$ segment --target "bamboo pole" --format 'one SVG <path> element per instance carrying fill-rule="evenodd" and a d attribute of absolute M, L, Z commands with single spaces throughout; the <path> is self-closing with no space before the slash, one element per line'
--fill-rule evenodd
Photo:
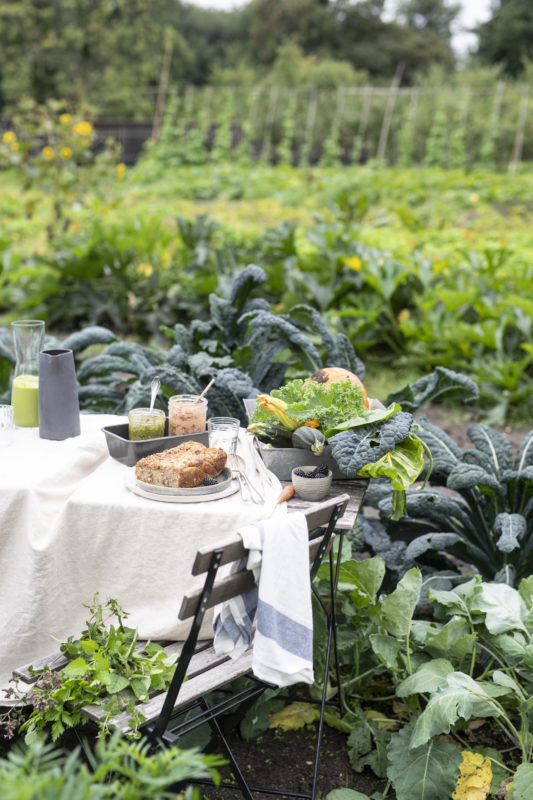
<path fill-rule="evenodd" d="M 388 137 L 395 105 L 397 99 L 399 86 L 405 69 L 405 62 L 399 62 L 396 68 L 395 74 L 390 88 L 378 144 L 377 155 L 377 160 L 383 160 L 385 156 Z"/>
<path fill-rule="evenodd" d="M 529 84 L 524 84 L 522 94 L 519 116 L 515 138 L 513 152 L 509 166 L 509 173 L 514 174 L 516 173 L 517 165 L 521 159 L 522 154 L 525 128 L 527 115 L 529 88 Z"/>
<path fill-rule="evenodd" d="M 172 29 L 166 26 L 165 31 L 164 53 L 159 83 L 152 130 L 152 138 L 156 143 L 159 139 L 166 100 L 169 78 L 174 38 Z"/>

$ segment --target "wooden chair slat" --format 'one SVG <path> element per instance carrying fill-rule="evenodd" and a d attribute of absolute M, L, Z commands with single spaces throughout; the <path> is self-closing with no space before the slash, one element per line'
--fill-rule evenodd
<path fill-rule="evenodd" d="M 188 680 L 196 677 L 220 665 L 228 660 L 228 656 L 223 654 L 216 654 L 213 647 L 203 648 L 192 657 L 187 670 L 187 676 Z M 103 720 L 107 713 L 102 706 L 89 704 L 83 707 L 83 713 L 90 719 L 96 722 Z M 166 651 L 174 649 L 180 652 L 183 646 L 184 642 L 174 643 L 180 647 L 171 648 L 165 648 Z M 160 693 L 154 693 L 152 697 L 157 697 Z M 141 703 L 139 702 L 136 707 L 141 708 Z"/>
<path fill-rule="evenodd" d="M 252 572 L 246 570 L 228 576 L 220 581 L 215 585 L 207 602 L 205 608 L 207 609 L 250 590 L 255 586 L 254 576 Z M 181 621 L 195 615 L 201 594 L 201 590 L 184 596 L 178 617 Z"/>
<path fill-rule="evenodd" d="M 225 601 L 241 594 L 246 591 L 250 590 L 255 584 L 252 573 L 246 570 L 229 576 L 222 580 L 215 586 L 207 603 L 205 608 L 210 608 L 217 604 Z M 193 616 L 196 611 L 201 595 L 201 589 L 197 591 L 185 596 L 182 601 L 182 605 L 177 618 L 184 620 Z M 309 559 L 311 563 L 316 556 L 324 538 L 322 535 L 310 541 L 309 546 Z M 334 536 L 332 537 L 324 555 L 328 553 L 332 545 Z M 206 550 L 205 553 L 211 555 L 213 550 Z"/>
<path fill-rule="evenodd" d="M 178 699 L 174 706 L 175 711 L 229 682 L 248 673 L 251 669 L 252 655 L 251 650 L 242 654 L 239 658 L 234 660 L 230 659 L 212 669 L 203 672 L 199 675 L 188 680 L 182 685 Z M 163 704 L 165 697 L 164 693 L 156 696 L 147 702 L 137 706 L 138 711 L 147 719 L 144 725 L 157 719 Z M 130 716 L 126 711 L 113 718 L 113 726 L 119 728 L 124 732 L 129 729 L 129 720 Z"/>

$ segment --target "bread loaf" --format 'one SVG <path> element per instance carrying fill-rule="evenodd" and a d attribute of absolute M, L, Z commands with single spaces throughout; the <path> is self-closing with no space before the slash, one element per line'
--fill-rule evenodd
<path fill-rule="evenodd" d="M 135 469 L 135 474 L 137 479 L 146 483 L 172 488 L 192 488 L 201 484 L 206 477 L 216 477 L 225 468 L 227 457 L 225 451 L 220 448 L 206 448 L 202 443 L 190 441 L 171 449 L 145 457 L 137 462 Z"/>

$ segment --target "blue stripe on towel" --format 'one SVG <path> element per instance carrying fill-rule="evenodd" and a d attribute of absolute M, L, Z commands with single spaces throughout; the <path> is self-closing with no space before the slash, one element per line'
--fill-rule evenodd
<path fill-rule="evenodd" d="M 262 635 L 275 641 L 280 647 L 304 660 L 312 661 L 313 656 L 313 631 L 278 611 L 272 606 L 259 598 L 257 621 L 257 629 Z"/>

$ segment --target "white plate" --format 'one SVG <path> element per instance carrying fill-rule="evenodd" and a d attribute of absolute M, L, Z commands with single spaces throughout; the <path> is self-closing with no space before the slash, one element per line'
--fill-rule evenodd
<path fill-rule="evenodd" d="M 218 483 L 207 486 L 201 485 L 194 487 L 168 487 L 147 483 L 135 478 L 135 481 L 138 487 L 146 491 L 167 496 L 202 496 L 221 492 L 228 486 L 232 479 L 231 471 L 226 467 L 215 479 Z"/>
<path fill-rule="evenodd" d="M 232 480 L 230 471 L 226 470 L 222 471 L 228 473 L 228 477 L 215 486 L 209 487 L 197 487 L 186 490 L 189 494 L 177 494 L 178 491 L 184 492 L 184 489 L 176 490 L 172 493 L 162 493 L 156 489 L 167 489 L 167 487 L 157 487 L 136 480 L 134 468 L 126 475 L 126 487 L 131 491 L 139 496 L 158 501 L 178 503 L 192 503 L 214 501 L 231 495 L 235 493 L 239 490 L 239 486 L 236 480 Z M 206 493 L 205 489 L 209 489 L 212 491 Z M 222 473 L 219 477 L 224 477 Z"/>

